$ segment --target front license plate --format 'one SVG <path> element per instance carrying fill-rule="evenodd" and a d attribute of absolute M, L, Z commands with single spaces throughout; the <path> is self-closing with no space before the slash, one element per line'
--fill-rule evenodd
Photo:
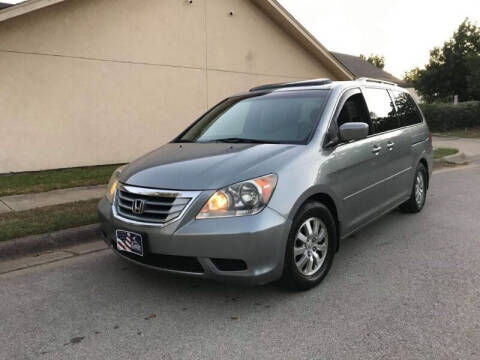
<path fill-rule="evenodd" d="M 128 252 L 136 255 L 143 256 L 143 240 L 142 235 L 128 231 L 120 230 L 116 230 L 116 237 L 117 249 L 121 251 Z"/>

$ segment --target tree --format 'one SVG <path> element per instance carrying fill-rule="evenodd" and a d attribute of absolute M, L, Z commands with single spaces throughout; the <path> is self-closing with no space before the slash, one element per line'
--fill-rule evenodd
<path fill-rule="evenodd" d="M 480 75 L 480 28 L 470 22 L 467 17 L 454 33 L 451 39 L 445 42 L 442 47 L 436 47 L 431 50 L 429 62 L 424 69 L 420 69 L 416 68 L 406 73 L 404 77 L 405 81 L 413 83 L 414 86 L 427 102 L 442 101 L 450 100 L 454 95 L 458 95 L 461 101 L 480 99 L 479 79 Z"/>
<path fill-rule="evenodd" d="M 469 75 L 467 77 L 468 91 L 471 98 L 476 100 L 480 100 L 480 55 L 473 55 L 467 59 L 467 67 L 469 71 Z"/>
<path fill-rule="evenodd" d="M 366 61 L 381 69 L 384 69 L 385 65 L 385 58 L 383 55 L 371 54 L 370 54 L 368 58 L 365 55 L 361 54 L 360 57 L 361 58 Z"/>
<path fill-rule="evenodd" d="M 412 84 L 418 79 L 420 71 L 419 67 L 415 67 L 415 68 L 409 71 L 405 72 L 403 79 L 408 84 Z"/>

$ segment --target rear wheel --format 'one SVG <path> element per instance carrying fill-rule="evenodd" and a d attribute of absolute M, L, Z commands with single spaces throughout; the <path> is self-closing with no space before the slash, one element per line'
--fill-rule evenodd
<path fill-rule="evenodd" d="M 424 206 L 426 198 L 427 188 L 427 172 L 424 165 L 421 163 L 419 163 L 416 170 L 413 187 L 410 198 L 404 203 L 400 205 L 400 209 L 405 212 L 410 213 L 416 213 L 421 211 Z"/>
<path fill-rule="evenodd" d="M 327 207 L 320 203 L 316 202 L 309 202 L 302 207 L 296 216 L 291 228 L 287 245 L 284 270 L 283 281 L 288 287 L 298 290 L 306 290 L 312 288 L 322 281 L 330 269 L 337 246 L 337 238 L 335 220 Z"/>

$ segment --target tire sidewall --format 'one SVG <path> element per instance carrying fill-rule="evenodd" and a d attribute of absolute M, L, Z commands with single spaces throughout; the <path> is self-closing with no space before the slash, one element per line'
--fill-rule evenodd
<path fill-rule="evenodd" d="M 416 170 L 413 183 L 412 194 L 412 198 L 416 211 L 420 211 L 424 206 L 426 201 L 427 189 L 427 177 L 426 170 L 423 164 L 419 163 Z M 416 178 L 420 173 L 423 178 L 424 189 L 423 194 L 422 202 L 420 205 L 416 202 L 415 195 Z"/>

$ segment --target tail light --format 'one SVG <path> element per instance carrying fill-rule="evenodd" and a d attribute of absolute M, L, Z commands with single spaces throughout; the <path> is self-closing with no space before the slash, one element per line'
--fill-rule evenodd
<path fill-rule="evenodd" d="M 428 137 L 430 143 L 432 143 L 432 134 L 433 133 L 429 132 Z"/>

